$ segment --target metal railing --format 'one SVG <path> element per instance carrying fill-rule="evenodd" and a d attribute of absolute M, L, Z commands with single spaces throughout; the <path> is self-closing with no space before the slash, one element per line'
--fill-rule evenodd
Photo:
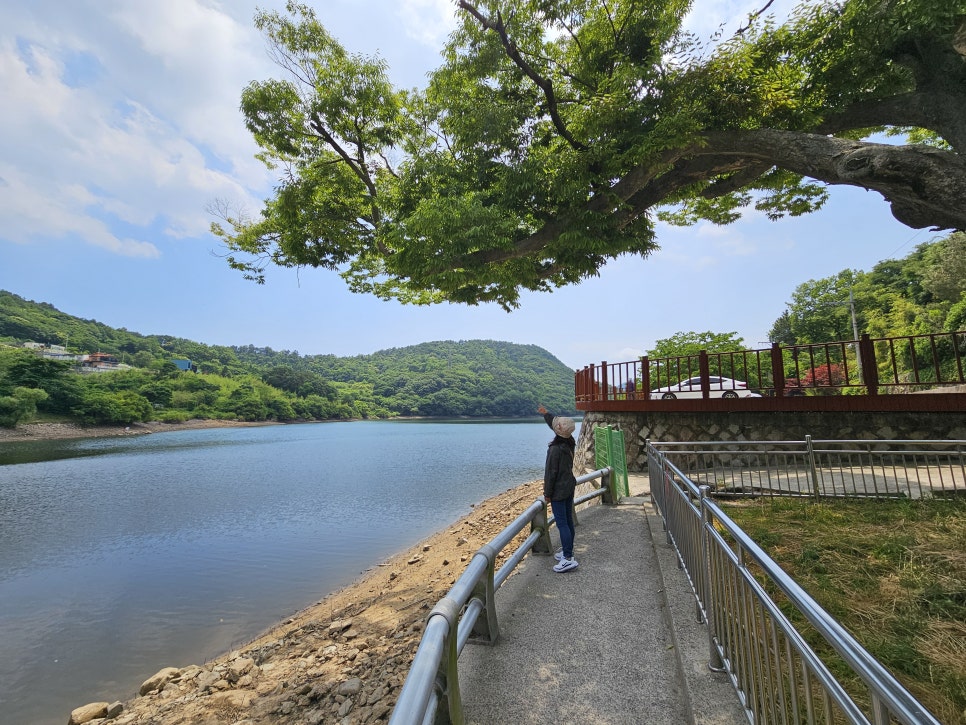
<path fill-rule="evenodd" d="M 786 724 L 792 723 L 886 725 L 896 722 L 906 725 L 941 725 L 916 699 L 836 621 L 792 579 L 711 500 L 709 486 L 697 486 L 656 447 L 648 443 L 647 452 L 651 495 L 663 518 L 669 544 L 674 545 L 695 594 L 698 618 L 707 623 L 711 670 L 727 672 L 751 723 Z M 852 697 L 784 614 L 785 607 L 794 607 L 831 647 L 867 689 L 868 697 L 860 702 Z M 769 591 L 782 595 L 782 604 L 777 603 Z"/>
<path fill-rule="evenodd" d="M 769 348 L 727 352 L 701 352 L 697 354 L 662 358 L 643 357 L 635 361 L 589 365 L 575 372 L 576 403 L 627 400 L 652 400 L 671 396 L 702 397 L 733 397 L 730 392 L 741 395 L 744 387 L 766 397 L 783 397 L 811 395 L 875 395 L 911 392 L 966 384 L 966 331 L 874 339 L 865 334 L 858 340 L 792 345 L 772 344 Z M 682 390 L 676 385 L 690 379 L 698 381 Z M 725 381 L 712 381 L 712 376 Z"/>
<path fill-rule="evenodd" d="M 966 440 L 814 440 L 807 435 L 803 441 L 702 441 L 653 443 L 655 447 L 696 485 L 707 485 L 716 498 L 795 496 L 819 498 L 834 497 L 859 498 L 947 498 L 966 494 Z"/>
<path fill-rule="evenodd" d="M 499 633 L 495 594 L 516 567 L 530 551 L 549 554 L 552 550 L 549 535 L 550 526 L 554 524 L 554 516 L 547 516 L 548 506 L 542 499 L 537 499 L 509 525 L 476 552 L 461 576 L 429 614 L 421 640 L 389 721 L 391 725 L 409 725 L 448 722 L 461 725 L 464 721 L 458 674 L 458 658 L 466 643 L 472 641 L 491 645 L 496 643 Z M 599 497 L 605 503 L 614 503 L 617 499 L 610 468 L 605 468 L 577 477 L 577 485 L 600 479 L 602 486 L 574 499 L 575 506 Z M 512 553 L 498 571 L 495 567 L 497 557 L 529 523 L 531 533 Z"/>

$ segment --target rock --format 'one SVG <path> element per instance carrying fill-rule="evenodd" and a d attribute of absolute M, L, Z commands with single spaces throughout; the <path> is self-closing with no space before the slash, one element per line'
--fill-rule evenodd
<path fill-rule="evenodd" d="M 230 681 L 236 681 L 243 675 L 250 671 L 255 664 L 253 659 L 241 657 L 239 657 L 229 662 L 228 675 L 225 677 Z"/>
<path fill-rule="evenodd" d="M 343 631 L 351 627 L 352 623 L 351 619 L 347 620 L 336 620 L 331 623 L 328 628 L 327 633 L 330 636 L 335 636 L 339 634 Z"/>
<path fill-rule="evenodd" d="M 77 708 L 72 711 L 67 725 L 81 725 L 89 722 L 95 719 L 104 718 L 107 714 L 110 703 L 106 702 L 94 702 Z"/>
<path fill-rule="evenodd" d="M 208 670 L 204 670 L 198 675 L 196 679 L 199 689 L 204 690 L 213 686 L 217 682 L 222 679 L 218 673 Z"/>
<path fill-rule="evenodd" d="M 346 716 L 352 708 L 353 702 L 351 698 L 347 698 L 341 705 L 338 711 L 338 715 L 341 719 Z"/>
<path fill-rule="evenodd" d="M 123 703 L 117 701 L 109 705 L 105 716 L 109 719 L 113 719 L 118 717 L 123 711 L 124 707 Z"/>
<path fill-rule="evenodd" d="M 178 676 L 180 672 L 179 668 L 168 667 L 161 670 L 142 684 L 138 692 L 142 696 L 159 689 L 171 680 Z"/>
<path fill-rule="evenodd" d="M 373 707 L 370 717 L 370 721 L 378 721 L 384 719 L 388 720 L 388 716 L 391 711 L 390 705 L 382 704 L 378 704 Z"/>
<path fill-rule="evenodd" d="M 213 707 L 224 707 L 234 709 L 246 709 L 250 707 L 255 697 L 254 693 L 250 691 L 240 690 L 231 690 L 215 693 L 209 696 L 208 701 Z"/>
<path fill-rule="evenodd" d="M 322 725 L 326 719 L 326 714 L 320 710 L 313 710 L 305 714 L 305 720 L 308 725 Z"/>
<path fill-rule="evenodd" d="M 338 694 L 344 696 L 349 696 L 358 694 L 362 687 L 362 681 L 358 678 L 352 678 L 342 683 L 338 689 Z"/>

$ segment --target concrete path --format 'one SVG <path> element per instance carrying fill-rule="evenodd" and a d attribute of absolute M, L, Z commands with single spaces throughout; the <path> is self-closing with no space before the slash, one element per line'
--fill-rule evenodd
<path fill-rule="evenodd" d="M 460 685 L 467 722 L 480 725 L 542 723 L 683 725 L 739 725 L 747 722 L 726 676 L 709 672 L 707 630 L 695 622 L 694 598 L 648 500 L 641 479 L 631 485 L 632 497 L 618 506 L 593 506 L 579 511 L 575 553 L 579 568 L 559 575 L 551 570 L 554 560 L 545 554 L 529 556 L 496 594 L 501 637 L 495 646 L 467 644 L 459 660 Z"/>

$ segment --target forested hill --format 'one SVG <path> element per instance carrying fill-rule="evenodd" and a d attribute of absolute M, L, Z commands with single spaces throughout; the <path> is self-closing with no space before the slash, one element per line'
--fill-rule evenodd
<path fill-rule="evenodd" d="M 107 390 L 141 391 L 162 418 L 201 414 L 245 417 L 286 419 L 292 409 L 296 418 L 327 418 L 413 416 L 533 416 L 539 403 L 558 413 L 575 413 L 573 371 L 545 350 L 536 346 L 484 340 L 430 342 L 358 356 L 308 355 L 253 346 L 215 346 L 167 335 L 144 335 L 67 314 L 46 303 L 31 302 L 9 292 L 0 290 L 0 354 L 0 396 L 9 395 L 15 386 L 24 387 L 12 377 L 13 355 L 27 354 L 18 349 L 24 342 L 66 346 L 69 354 L 108 353 L 133 370 L 96 375 L 99 392 Z M 179 412 L 172 409 L 183 400 L 187 406 L 198 396 L 191 381 L 191 375 L 212 378 L 203 388 L 221 387 L 221 393 L 208 392 L 202 405 Z M 172 363 L 174 359 L 190 359 L 198 373 L 179 373 Z M 156 392 L 159 375 L 164 378 L 163 388 L 174 390 L 159 401 Z M 55 406 L 55 396 L 38 406 L 42 410 Z M 244 411 L 230 402 L 246 398 Z M 254 405 L 252 397 L 260 397 L 265 405 Z M 77 408 L 62 404 L 63 412 Z M 109 379 L 118 377 L 116 387 Z"/>
<path fill-rule="evenodd" d="M 551 410 L 574 413 L 574 392 L 573 371 L 545 350 L 536 346 L 486 340 L 428 342 L 408 347 L 388 349 L 369 355 L 342 358 L 330 355 L 302 356 L 290 353 L 277 353 L 265 348 L 246 347 L 234 348 L 240 360 L 255 367 L 281 372 L 287 367 L 297 373 L 312 372 L 339 383 L 371 384 L 374 397 L 384 406 L 400 415 L 444 416 L 457 415 L 490 416 L 531 416 L 538 405 L 543 404 Z M 292 387 L 270 375 L 268 381 L 279 387 Z"/>

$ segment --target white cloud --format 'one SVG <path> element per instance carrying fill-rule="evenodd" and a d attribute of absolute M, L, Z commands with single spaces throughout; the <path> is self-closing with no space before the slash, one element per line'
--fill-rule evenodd
<path fill-rule="evenodd" d="M 161 253 L 153 243 L 118 236 L 104 223 L 88 212 L 89 208 L 97 206 L 97 200 L 85 187 L 69 184 L 58 187 L 52 197 L 47 189 L 40 189 L 25 180 L 16 169 L 3 164 L 0 168 L 0 186 L 4 192 L 0 196 L 0 218 L 6 219 L 3 236 L 14 243 L 25 244 L 41 239 L 52 238 L 82 237 L 89 245 L 123 256 L 147 258 L 156 258 Z"/>
<path fill-rule="evenodd" d="M 698 224 L 696 231 L 697 238 L 710 241 L 711 247 L 722 256 L 747 256 L 753 254 L 757 251 L 757 246 L 743 233 L 734 226 L 720 226 L 707 223 Z"/>
<path fill-rule="evenodd" d="M 694 33 L 701 39 L 707 39 L 720 30 L 723 38 L 728 38 L 737 30 L 747 24 L 750 14 L 758 12 L 767 5 L 767 0 L 700 0 L 695 2 L 684 24 L 685 28 Z M 792 9 L 799 4 L 798 0 L 774 0 L 763 15 L 772 15 L 779 22 L 788 17 Z"/>
<path fill-rule="evenodd" d="M 406 34 L 417 41 L 434 48 L 440 47 L 448 35 L 455 29 L 457 24 L 454 9 L 454 4 L 449 0 L 402 0 L 399 4 L 399 11 L 403 21 Z"/>
<path fill-rule="evenodd" d="M 18 7 L 0 9 L 0 76 L 8 112 L 0 116 L 0 155 L 8 188 L 1 206 L 7 209 L 2 237 L 22 244 L 47 238 L 67 236 L 122 255 L 153 257 L 160 253 L 157 245 L 132 239 L 131 232 L 141 227 L 145 237 L 205 236 L 210 220 L 204 208 L 213 198 L 230 198 L 241 204 L 256 204 L 269 185 L 268 173 L 253 157 L 255 148 L 237 108 L 241 87 L 268 64 L 258 34 L 209 6 L 190 0 L 162 3 L 74 2 L 62 9 L 59 3 L 37 2 L 31 14 Z"/>

